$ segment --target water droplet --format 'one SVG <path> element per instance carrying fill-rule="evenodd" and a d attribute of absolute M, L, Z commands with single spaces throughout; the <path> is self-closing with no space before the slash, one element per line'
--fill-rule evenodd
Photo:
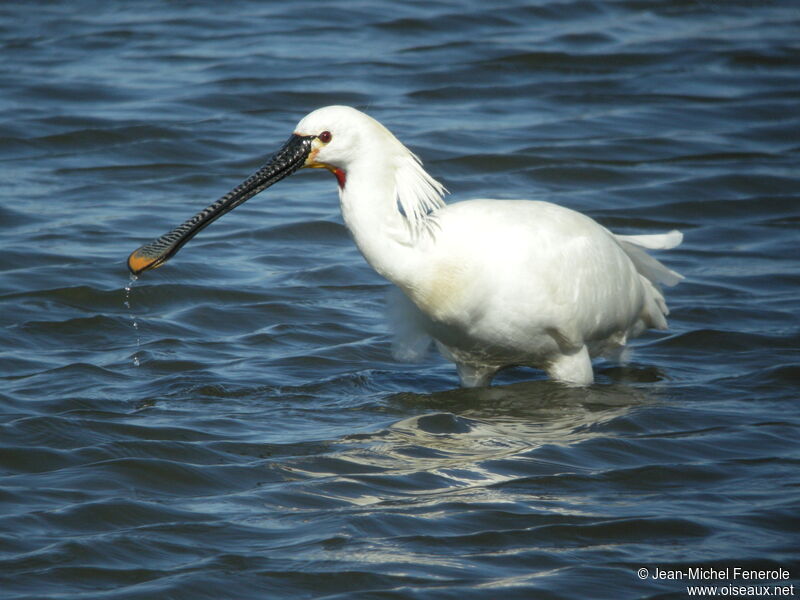
<path fill-rule="evenodd" d="M 124 307 L 129 311 L 129 317 L 131 320 L 133 328 L 136 334 L 136 350 L 133 355 L 133 366 L 140 367 L 139 351 L 141 344 L 141 338 L 137 316 L 131 311 L 131 294 L 134 283 L 139 279 L 136 275 L 131 274 L 130 276 L 129 283 L 124 287 L 125 295 L 123 303 Z"/>

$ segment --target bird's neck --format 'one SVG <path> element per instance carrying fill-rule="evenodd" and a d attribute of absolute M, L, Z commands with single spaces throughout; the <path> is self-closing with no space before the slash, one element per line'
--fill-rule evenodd
<path fill-rule="evenodd" d="M 340 203 L 344 222 L 351 233 L 357 246 L 369 264 L 382 276 L 403 288 L 410 283 L 416 265 L 421 257 L 415 243 L 416 239 L 405 217 L 398 209 L 393 169 L 372 164 L 363 166 L 357 165 L 347 171 L 345 184 L 340 190 Z"/>

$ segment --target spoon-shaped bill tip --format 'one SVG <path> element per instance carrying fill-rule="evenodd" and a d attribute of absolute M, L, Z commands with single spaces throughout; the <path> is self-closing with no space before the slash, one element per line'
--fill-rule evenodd
<path fill-rule="evenodd" d="M 165 262 L 159 259 L 159 257 L 148 254 L 146 250 L 148 246 L 144 246 L 131 253 L 127 262 L 129 271 L 134 275 L 137 276 L 146 271 L 156 268 Z"/>

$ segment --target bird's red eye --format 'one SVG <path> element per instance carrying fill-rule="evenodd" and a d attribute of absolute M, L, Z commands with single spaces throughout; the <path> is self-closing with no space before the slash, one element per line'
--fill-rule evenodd
<path fill-rule="evenodd" d="M 329 143 L 331 141 L 332 137 L 332 136 L 331 132 L 326 130 L 319 134 L 318 138 L 321 142 L 325 143 Z"/>

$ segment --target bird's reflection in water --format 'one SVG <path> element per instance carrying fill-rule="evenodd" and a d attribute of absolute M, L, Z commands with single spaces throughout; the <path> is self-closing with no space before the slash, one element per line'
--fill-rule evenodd
<path fill-rule="evenodd" d="M 406 414 L 415 412 L 374 433 L 347 436 L 342 442 L 355 445 L 347 452 L 348 460 L 380 467 L 396 474 L 422 471 L 446 476 L 450 484 L 484 484 L 505 480 L 508 466 L 503 467 L 498 462 L 517 458 L 529 461 L 543 460 L 536 451 L 544 446 L 569 446 L 600 436 L 606 437 L 610 434 L 603 425 L 624 416 L 636 407 L 657 401 L 658 395 L 651 387 L 645 389 L 624 383 L 598 384 L 588 387 L 569 387 L 549 380 L 521 382 L 503 386 L 453 390 L 429 394 L 398 393 L 388 399 L 390 408 Z M 635 370 L 635 379 L 655 377 L 655 372 Z"/>

